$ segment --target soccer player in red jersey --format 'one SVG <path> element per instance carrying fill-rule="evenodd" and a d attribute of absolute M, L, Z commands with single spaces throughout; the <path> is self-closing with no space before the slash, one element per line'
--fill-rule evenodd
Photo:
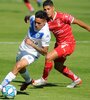
<path fill-rule="evenodd" d="M 30 2 L 28 1 L 30 0 L 23 0 L 25 4 L 29 11 L 33 12 L 34 10 L 34 9 Z"/>
<path fill-rule="evenodd" d="M 33 12 L 34 10 L 34 9 L 30 2 L 28 1 L 30 0 L 23 0 L 26 6 L 29 10 L 29 11 Z M 35 0 L 39 7 L 40 5 L 41 7 L 42 0 Z"/>
<path fill-rule="evenodd" d="M 53 33 L 56 39 L 56 41 L 55 46 L 53 50 L 47 54 L 46 58 L 45 65 L 42 77 L 40 79 L 36 80 L 34 80 L 33 84 L 34 86 L 45 85 L 47 81 L 48 76 L 52 68 L 53 64 L 54 61 L 54 68 L 65 76 L 69 78 L 73 81 L 70 85 L 67 86 L 67 88 L 73 88 L 82 83 L 82 82 L 81 78 L 74 74 L 68 67 L 69 66 L 64 65 L 65 61 L 66 61 L 67 57 L 68 56 L 72 54 L 75 48 L 75 39 L 72 32 L 71 24 L 75 24 L 78 25 L 83 28 L 90 32 L 90 26 L 87 25 L 87 24 L 80 20 L 73 17 L 72 15 L 60 12 L 56 12 L 54 9 L 54 5 L 52 1 L 50 0 L 46 0 L 45 2 L 44 0 L 43 7 L 44 11 L 48 14 L 48 19 L 49 17 L 48 23 L 50 31 Z"/>

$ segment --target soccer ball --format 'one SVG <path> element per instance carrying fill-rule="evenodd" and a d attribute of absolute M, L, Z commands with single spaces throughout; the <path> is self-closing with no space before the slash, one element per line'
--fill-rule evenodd
<path fill-rule="evenodd" d="M 4 87 L 3 87 L 2 91 L 2 95 L 6 98 L 14 98 L 16 96 L 17 92 L 16 88 L 13 86 L 13 85 L 9 84 L 7 85 Z"/>

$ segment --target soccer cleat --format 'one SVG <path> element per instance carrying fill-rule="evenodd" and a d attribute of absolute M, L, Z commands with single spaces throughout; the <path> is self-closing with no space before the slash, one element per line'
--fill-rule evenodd
<path fill-rule="evenodd" d="M 33 80 L 32 80 L 28 83 L 24 82 L 21 86 L 20 91 L 22 91 L 26 90 L 27 87 L 31 84 L 32 84 Z"/>
<path fill-rule="evenodd" d="M 72 88 L 76 87 L 76 86 L 81 84 L 82 82 L 83 81 L 79 78 L 74 81 L 69 85 L 67 85 L 67 88 Z"/>
<path fill-rule="evenodd" d="M 34 80 L 32 84 L 34 86 L 41 86 L 46 85 L 47 82 L 45 82 L 47 81 L 42 78 L 41 78 L 37 80 Z"/>

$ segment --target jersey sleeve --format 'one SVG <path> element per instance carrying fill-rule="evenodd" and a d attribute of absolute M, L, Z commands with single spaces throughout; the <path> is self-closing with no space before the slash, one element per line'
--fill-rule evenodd
<path fill-rule="evenodd" d="M 50 32 L 47 33 L 49 34 L 45 34 L 42 39 L 42 45 L 43 47 L 48 46 L 49 46 L 51 37 Z"/>
<path fill-rule="evenodd" d="M 63 14 L 62 20 L 67 24 L 71 24 L 73 22 L 74 18 L 72 15 L 68 14 Z"/>

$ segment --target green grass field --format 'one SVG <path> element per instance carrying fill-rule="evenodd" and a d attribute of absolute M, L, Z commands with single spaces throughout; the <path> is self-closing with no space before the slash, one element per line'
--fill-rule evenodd
<path fill-rule="evenodd" d="M 77 87 L 73 89 L 67 89 L 66 87 L 71 81 L 71 80 L 65 77 L 53 69 L 50 74 L 48 78 L 48 83 L 50 83 L 46 86 L 41 88 L 36 88 L 32 86 L 29 86 L 24 92 L 20 92 L 19 90 L 20 86 L 24 80 L 23 80 L 19 74 L 18 75 L 16 79 L 10 84 L 13 84 L 17 89 L 18 93 L 16 97 L 15 96 L 15 100 L 21 100 L 19 99 L 26 100 L 72 100 L 90 100 L 90 52 L 89 54 L 90 48 L 90 33 L 83 29 L 78 26 L 72 25 L 74 35 L 77 41 L 77 44 L 75 52 L 70 56 L 68 58 L 66 62 L 67 66 L 69 66 L 69 68 L 79 76 L 81 77 L 83 82 L 82 85 Z M 18 47 L 20 43 L 26 35 L 27 31 L 29 25 L 24 23 L 24 16 L 28 14 L 30 14 L 29 13 L 26 7 L 23 2 L 23 0 L 0 0 L 0 82 L 2 81 L 5 76 L 12 68 L 15 63 L 15 59 L 17 51 L 18 51 Z M 53 0 L 55 4 L 56 10 L 57 10 L 69 13 L 82 20 L 88 24 L 90 25 L 90 0 Z M 32 78 L 36 79 L 41 77 L 44 65 L 44 58 L 45 57 L 41 56 L 38 61 L 37 61 L 29 66 L 28 69 L 30 73 Z M 50 51 L 53 47 L 55 38 L 52 36 L 51 44 L 49 49 Z M 31 1 L 31 2 L 34 6 L 36 10 L 41 9 L 43 8 L 41 7 L 40 9 L 34 1 Z M 0 100 L 3 100 L 2 94 L 0 92 Z"/>

